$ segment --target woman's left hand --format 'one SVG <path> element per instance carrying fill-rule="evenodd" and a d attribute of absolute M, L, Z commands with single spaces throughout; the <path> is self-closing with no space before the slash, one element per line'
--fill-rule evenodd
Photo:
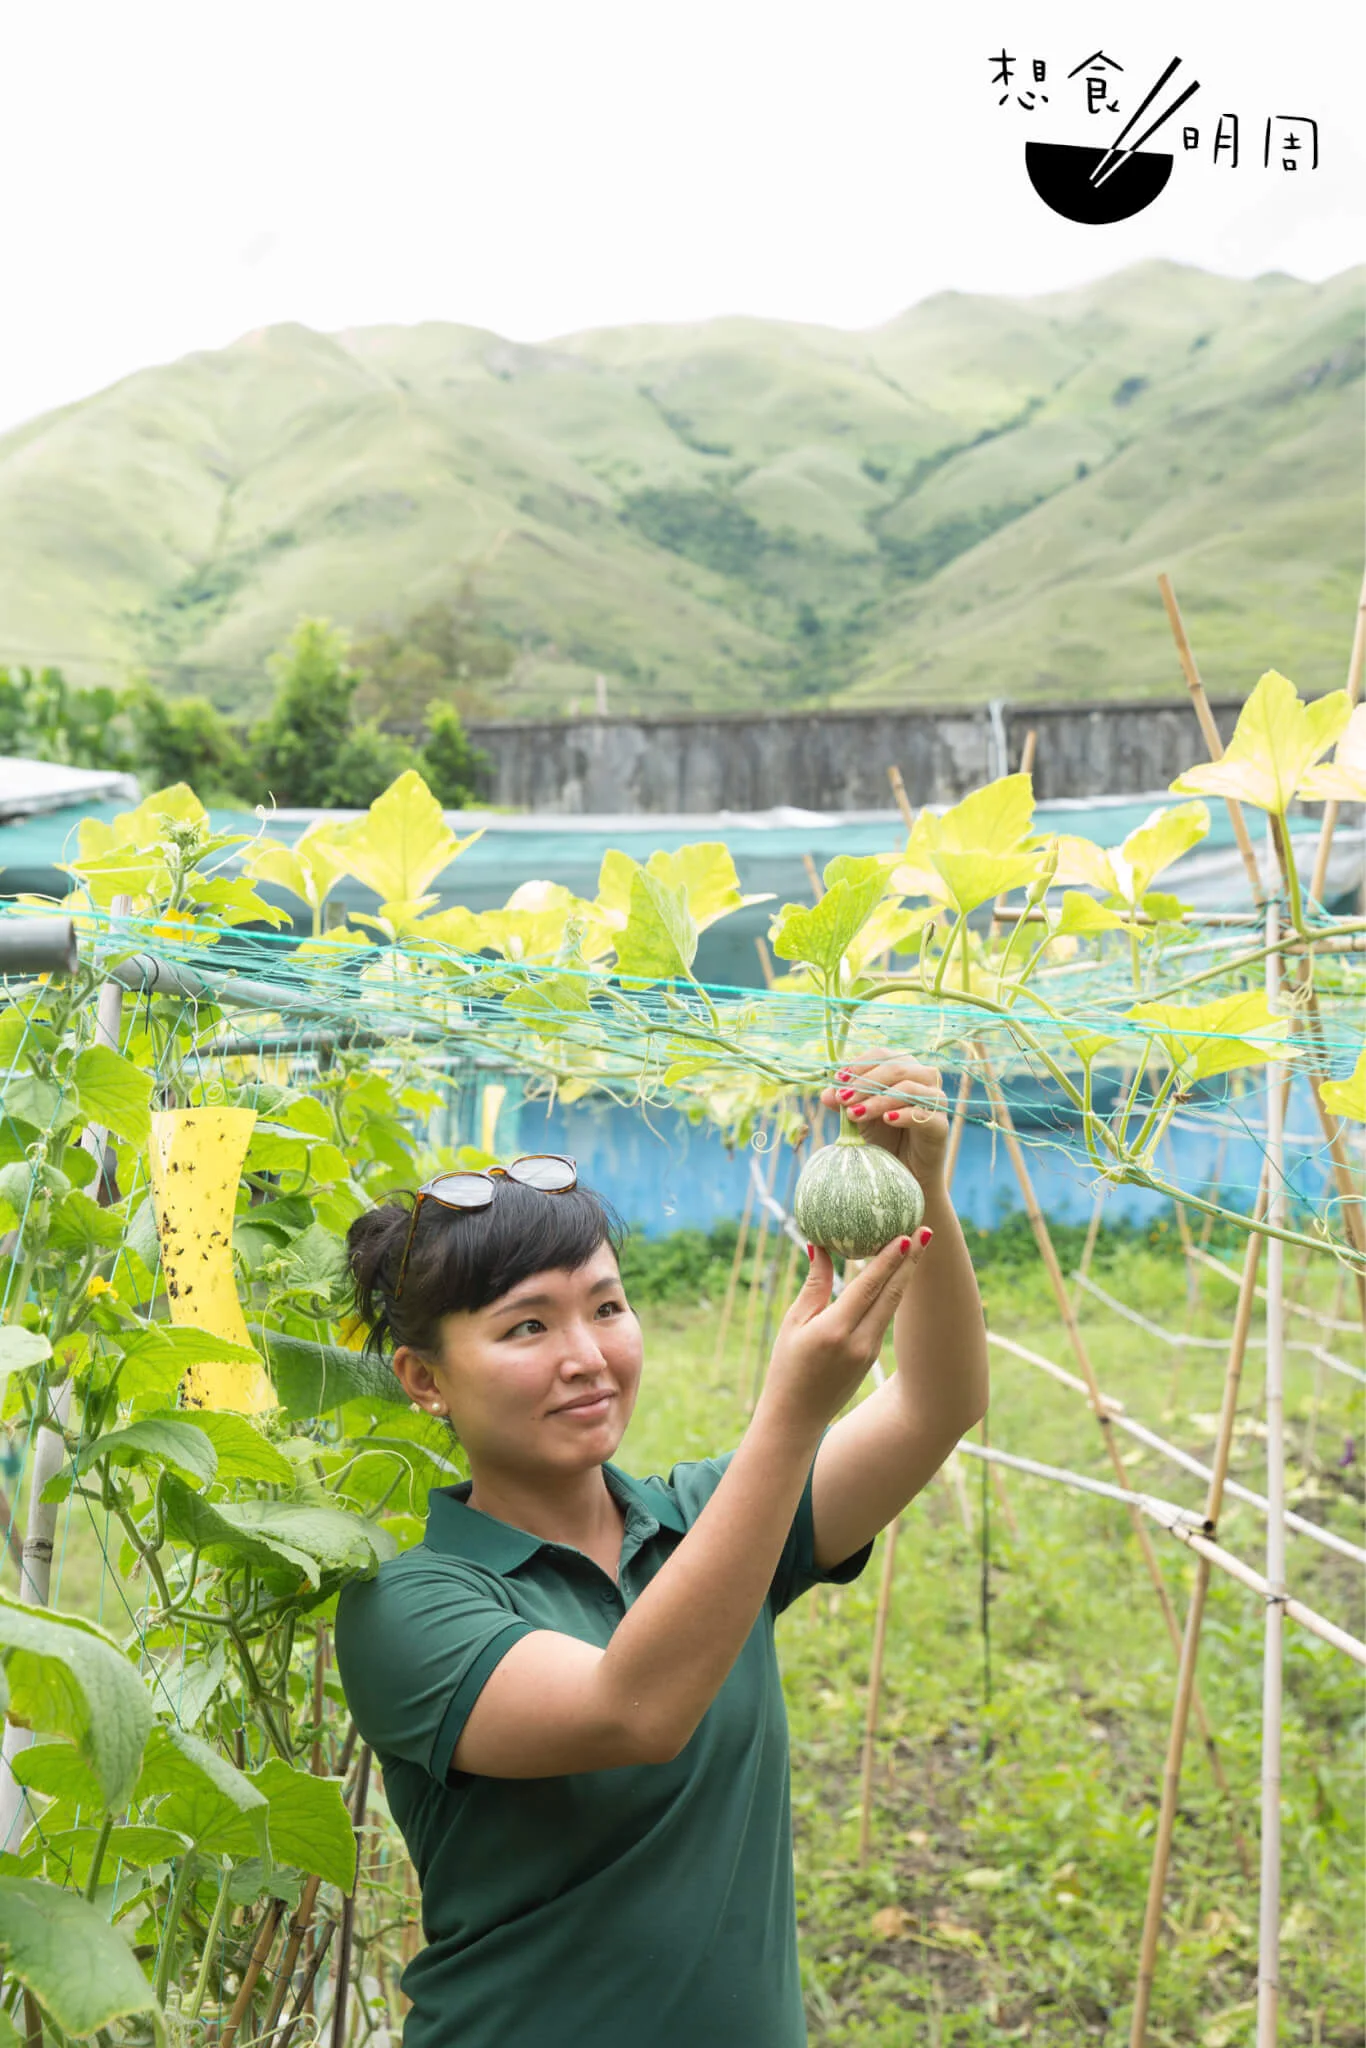
<path fill-rule="evenodd" d="M 826 1108 L 845 1111 L 869 1141 L 893 1152 L 926 1188 L 942 1178 L 949 1134 L 946 1100 L 939 1070 L 904 1053 L 882 1050 L 849 1059 L 819 1097 Z"/>

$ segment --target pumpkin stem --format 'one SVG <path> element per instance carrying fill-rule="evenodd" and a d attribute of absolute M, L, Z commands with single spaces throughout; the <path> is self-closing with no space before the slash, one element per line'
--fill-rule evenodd
<path fill-rule="evenodd" d="M 851 1118 L 846 1110 L 841 1110 L 839 1134 L 835 1142 L 842 1145 L 864 1144 L 865 1140 L 864 1132 L 856 1122 Z"/>

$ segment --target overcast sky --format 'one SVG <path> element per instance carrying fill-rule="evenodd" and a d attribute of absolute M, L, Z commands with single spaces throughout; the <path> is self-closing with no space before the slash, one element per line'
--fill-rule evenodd
<path fill-rule="evenodd" d="M 1366 36 L 1345 0 L 1146 0 L 1141 11 L 1059 1 L 991 8 L 908 0 L 554 0 L 69 0 L 0 0 L 4 180 L 0 192 L 0 426 L 81 396 L 135 369 L 287 319 L 321 328 L 442 318 L 533 341 L 596 325 L 746 313 L 864 327 L 941 288 L 1026 295 L 1080 283 L 1146 257 L 1165 256 L 1239 276 L 1275 268 L 1318 280 L 1361 260 L 1366 165 L 1360 140 Z M 1164 196 L 1130 223 L 1091 229 L 1057 219 L 1023 177 L 1024 139 L 1108 142 L 1173 55 L 1184 61 L 1166 96 L 1195 76 L 1202 90 L 1149 147 L 1177 145 L 1182 121 L 1200 126 L 1199 154 L 1180 154 Z M 1263 121 L 1281 113 L 1320 120 L 1321 168 L 1291 176 L 1262 168 Z M 1080 82 L 1065 77 L 1105 39 L 1121 111 L 1088 118 Z M 998 106 L 989 59 L 1003 49 L 1020 64 L 1015 86 L 1049 93 L 1048 104 Z M 1214 118 L 1241 115 L 1239 168 L 1209 163 Z"/>

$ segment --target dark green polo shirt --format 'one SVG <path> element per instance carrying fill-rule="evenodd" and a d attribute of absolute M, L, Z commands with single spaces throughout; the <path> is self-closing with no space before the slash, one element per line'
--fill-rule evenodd
<path fill-rule="evenodd" d="M 663 1565 L 717 1488 L 729 1457 L 676 1465 L 668 1478 L 636 1479 L 607 1464 L 604 1477 L 626 1513 L 619 1588 L 591 1559 L 467 1507 L 468 1483 L 432 1492 L 425 1540 L 342 1592 L 334 1631 L 339 1669 L 354 1719 L 382 1767 L 388 1802 L 420 1877 L 425 1947 L 402 1978 L 412 2003 L 404 2048 L 800 2048 L 806 2039 L 797 1958 L 786 1719 L 774 1642 L 775 1616 L 820 1578 L 845 1584 L 863 1570 L 871 1545 L 826 1575 L 814 1570 L 810 1478 L 765 1604 L 735 1665 L 687 1746 L 673 1762 L 523 1781 L 449 1772 L 457 1737 L 486 1678 L 512 1643 L 535 1629 L 552 1629 L 604 1647 L 625 1610 Z"/>

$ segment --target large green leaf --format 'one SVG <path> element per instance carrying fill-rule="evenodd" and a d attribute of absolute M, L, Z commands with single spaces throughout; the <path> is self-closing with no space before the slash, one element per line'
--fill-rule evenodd
<path fill-rule="evenodd" d="M 137 1395 L 151 1393 L 169 1400 L 190 1366 L 210 1363 L 259 1362 L 259 1354 L 250 1347 L 244 1347 L 194 1327 L 156 1323 L 121 1336 L 123 1365 L 120 1382 L 121 1397 L 130 1399 Z"/>
<path fill-rule="evenodd" d="M 47 1243 L 52 1250 L 73 1252 L 82 1257 L 91 1250 L 110 1250 L 122 1243 L 125 1225 L 117 1210 L 102 1207 L 80 1189 L 72 1188 L 53 1207 Z"/>
<path fill-rule="evenodd" d="M 1347 1078 L 1323 1083 L 1320 1091 L 1323 1103 L 1331 1113 L 1366 1123 L 1366 1049 L 1359 1056 L 1351 1075 Z"/>
<path fill-rule="evenodd" d="M 18 1325 L 0 1325 L 0 1378 L 43 1362 L 52 1356 L 50 1339 L 43 1333 L 29 1330 Z"/>
<path fill-rule="evenodd" d="M 1230 798 L 1283 818 L 1313 766 L 1347 728 L 1352 703 L 1343 689 L 1306 704 L 1291 681 L 1273 669 L 1264 674 L 1245 703 L 1229 746 L 1219 761 L 1202 764 L 1183 773 L 1169 786 L 1177 793 Z"/>
<path fill-rule="evenodd" d="M 269 1842 L 273 1861 L 318 1876 L 349 1894 L 356 1874 L 356 1835 L 337 1779 L 318 1777 L 273 1757 L 261 1769 L 249 1773 L 250 1781 L 269 1801 Z"/>
<path fill-rule="evenodd" d="M 146 2013 L 152 2017 L 158 2041 L 165 2039 L 164 2024 L 152 1990 L 127 1942 L 98 1909 L 75 1892 L 38 1881 L 0 1875 L 0 1955 L 6 1975 L 23 1983 L 66 2036 L 85 2037 L 127 2015 Z"/>
<path fill-rule="evenodd" d="M 105 1805 L 112 1809 L 127 1803 L 154 1716 L 142 1678 L 120 1648 L 92 1624 L 29 1607 L 0 1594 L 0 1653 L 5 1654 L 10 1719 L 39 1733 L 68 1737 L 92 1770 Z"/>
<path fill-rule="evenodd" d="M 107 1458 L 114 1466 L 149 1462 L 166 1466 L 203 1485 L 210 1484 L 218 1472 L 217 1452 L 207 1433 L 195 1423 L 177 1415 L 147 1416 L 94 1440 L 82 1449 L 74 1464 L 78 1473 Z"/>
<path fill-rule="evenodd" d="M 358 1399 L 380 1406 L 410 1407 L 410 1398 L 388 1366 L 366 1354 L 251 1325 L 248 1329 L 260 1344 L 283 1413 L 290 1419 L 312 1417 Z"/>
<path fill-rule="evenodd" d="M 835 976 L 846 953 L 889 889 L 889 863 L 877 855 L 858 859 L 844 857 L 831 862 L 825 872 L 825 892 L 813 906 L 783 904 L 771 927 L 772 946 L 778 958 L 805 962 L 827 975 Z"/>
<path fill-rule="evenodd" d="M 289 1461 L 248 1417 L 231 1410 L 216 1411 L 195 1409 L 193 1426 L 209 1439 L 217 1455 L 217 1478 L 224 1482 L 241 1479 L 287 1486 L 293 1484 L 293 1469 Z"/>
<path fill-rule="evenodd" d="M 105 1803 L 99 1781 L 85 1757 L 68 1740 L 40 1741 L 18 1752 L 12 1761 L 13 1774 L 19 1783 L 47 1797 L 92 1810 L 98 1810 Z"/>
<path fill-rule="evenodd" d="M 211 1562 L 240 1558 L 253 1563 L 274 1574 L 303 1579 L 316 1590 L 321 1578 L 312 1554 L 241 1522 L 240 1509 L 229 1502 L 213 1503 L 168 1473 L 161 1482 L 161 1497 L 166 1513 L 166 1528 L 171 1535 L 202 1551 Z"/>
<path fill-rule="evenodd" d="M 59 1130 L 78 1120 L 81 1115 L 80 1101 L 72 1091 L 64 1092 L 52 1083 L 30 1073 L 4 1078 L 3 1105 L 6 1115 L 41 1130 Z"/>
<path fill-rule="evenodd" d="M 138 1799 L 158 1798 L 157 1825 L 176 1830 L 202 1851 L 237 1856 L 270 1855 L 268 1802 L 266 1794 L 208 1743 L 180 1728 L 160 1722 L 148 1743 L 146 1760 L 137 1787 Z"/>
<path fill-rule="evenodd" d="M 292 1501 L 252 1500 L 220 1506 L 222 1516 L 245 1533 L 255 1535 L 277 1545 L 289 1547 L 315 1560 L 322 1572 L 351 1571 L 372 1572 L 381 1560 L 394 1554 L 394 1545 L 382 1529 L 338 1508 L 310 1505 Z"/>
<path fill-rule="evenodd" d="M 1289 1020 L 1272 1012 L 1262 991 L 1248 991 L 1192 1006 L 1155 1002 L 1138 1005 L 1125 1013 L 1130 1020 L 1152 1026 L 1173 1064 L 1182 1069 L 1188 1082 L 1294 1055 L 1284 1043 L 1289 1031 Z"/>
<path fill-rule="evenodd" d="M 146 1145 L 150 1134 L 150 1106 L 155 1076 L 107 1046 L 98 1044 L 80 1052 L 73 1065 L 72 1076 L 84 1117 L 93 1124 L 103 1125 L 139 1149 Z"/>
<path fill-rule="evenodd" d="M 101 1877 L 111 1883 L 120 1862 L 139 1870 L 166 1863 L 182 1855 L 188 1844 L 179 1832 L 158 1826 L 132 1825 L 112 1828 L 105 1844 L 101 1861 Z M 54 1831 L 43 1828 L 44 1872 L 50 1879 L 85 1888 L 101 1830 L 93 1825 Z"/>

